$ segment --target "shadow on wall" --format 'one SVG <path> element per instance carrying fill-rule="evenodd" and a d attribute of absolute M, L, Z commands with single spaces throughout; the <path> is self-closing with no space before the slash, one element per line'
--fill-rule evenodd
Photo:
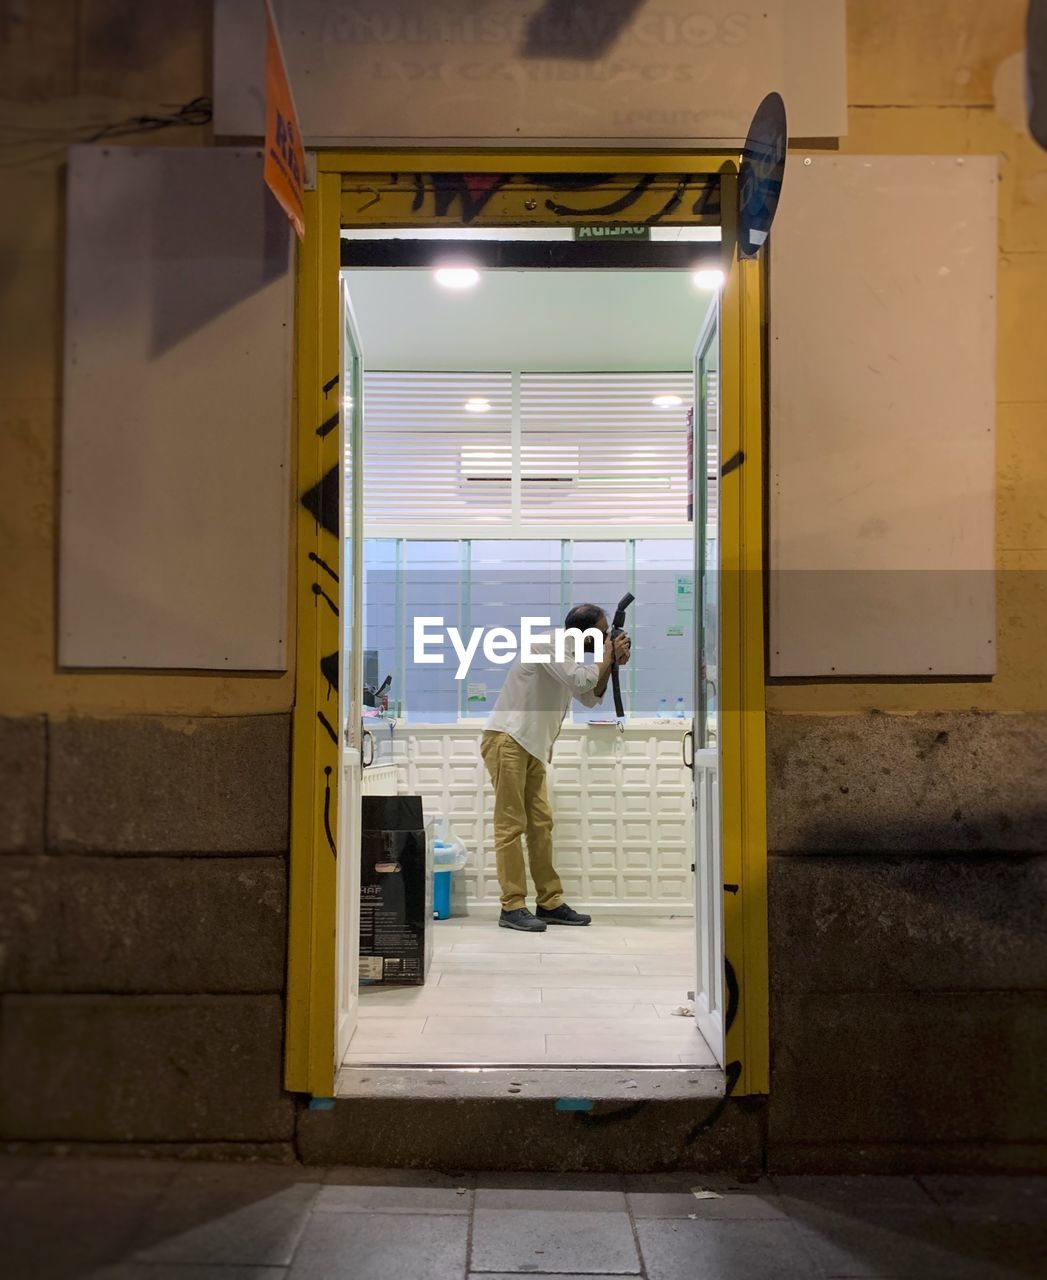
<path fill-rule="evenodd" d="M 530 19 L 521 55 L 528 58 L 552 58 L 596 61 L 608 53 L 624 30 L 644 4 L 646 0 L 547 0 Z"/>
<path fill-rule="evenodd" d="M 214 318 L 232 312 L 241 303 L 290 271 L 290 223 L 261 179 L 261 151 L 256 162 L 252 156 L 242 156 L 241 164 L 258 164 L 258 183 L 223 182 L 219 173 L 208 189 L 199 180 L 184 184 L 167 180 L 174 176 L 163 164 L 155 169 L 150 212 L 153 317 L 151 355 L 156 358 L 207 327 Z M 186 276 L 192 274 L 193 288 L 186 288 Z"/>

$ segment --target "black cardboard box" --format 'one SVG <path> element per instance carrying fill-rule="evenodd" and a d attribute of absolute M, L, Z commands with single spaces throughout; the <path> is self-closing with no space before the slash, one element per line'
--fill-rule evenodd
<path fill-rule="evenodd" d="M 362 801 L 361 872 L 360 980 L 362 985 L 387 984 L 422 985 L 425 981 L 431 961 L 433 941 L 433 871 L 424 828 L 421 797 L 410 796 L 363 796 Z"/>

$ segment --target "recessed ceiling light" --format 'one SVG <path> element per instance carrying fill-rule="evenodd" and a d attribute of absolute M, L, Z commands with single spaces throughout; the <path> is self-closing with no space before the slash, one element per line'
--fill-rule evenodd
<path fill-rule="evenodd" d="M 474 413 L 485 413 L 491 410 L 491 403 L 488 399 L 479 397 L 472 397 L 465 402 L 464 407 L 467 412 Z"/>
<path fill-rule="evenodd" d="M 681 397 L 677 395 L 666 394 L 654 397 L 651 403 L 654 407 L 665 409 L 677 408 L 683 406 L 683 401 Z"/>
<path fill-rule="evenodd" d="M 719 269 L 703 269 L 694 272 L 692 277 L 694 285 L 704 290 L 715 291 L 722 289 L 725 281 L 725 273 Z"/>
<path fill-rule="evenodd" d="M 480 273 L 474 267 L 444 267 L 435 270 L 435 279 L 437 283 L 446 288 L 460 290 L 467 289 L 475 286 L 480 281 Z"/>

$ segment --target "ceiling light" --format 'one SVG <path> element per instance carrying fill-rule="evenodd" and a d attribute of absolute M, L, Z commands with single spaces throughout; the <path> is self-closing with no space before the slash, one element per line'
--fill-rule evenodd
<path fill-rule="evenodd" d="M 683 400 L 679 395 L 665 394 L 654 397 L 651 402 L 653 406 L 662 409 L 669 409 L 681 407 L 683 404 Z"/>
<path fill-rule="evenodd" d="M 437 283 L 446 288 L 458 290 L 464 290 L 475 286 L 480 281 L 480 273 L 473 267 L 443 267 L 435 270 L 435 279 Z"/>
<path fill-rule="evenodd" d="M 702 269 L 693 273 L 692 279 L 696 287 L 710 291 L 719 291 L 723 287 L 725 280 L 725 273 L 719 269 Z"/>
<path fill-rule="evenodd" d="M 465 402 L 464 407 L 467 412 L 474 413 L 488 413 L 492 408 L 491 403 L 488 399 L 479 397 L 472 397 Z"/>

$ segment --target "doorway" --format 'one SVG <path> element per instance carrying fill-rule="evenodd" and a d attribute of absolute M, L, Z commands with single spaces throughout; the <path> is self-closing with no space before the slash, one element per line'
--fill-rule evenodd
<path fill-rule="evenodd" d="M 731 1072 L 728 1070 L 726 1078 L 723 1066 L 729 1066 L 725 1057 L 725 1048 L 730 1051 L 730 1045 L 724 1046 L 723 1038 L 726 1029 L 729 1038 L 731 1033 L 731 1023 L 737 1020 L 739 1006 L 737 999 L 733 1010 L 722 1008 L 724 987 L 722 977 L 719 987 L 715 981 L 716 972 L 723 973 L 722 961 L 716 961 L 717 942 L 710 944 L 709 939 L 716 935 L 716 928 L 713 926 L 702 931 L 702 943 L 708 958 L 704 978 L 701 963 L 698 963 L 693 938 L 693 921 L 687 920 L 686 916 L 680 918 L 680 923 L 672 926 L 669 922 L 673 913 L 670 912 L 659 915 L 647 915 L 649 936 L 646 945 L 654 946 L 654 934 L 658 934 L 658 949 L 666 945 L 667 940 L 664 936 L 676 927 L 688 937 L 687 950 L 690 953 L 686 965 L 696 977 L 688 981 L 684 974 L 666 973 L 664 976 L 674 978 L 670 992 L 668 985 L 663 993 L 676 997 L 678 992 L 679 998 L 676 1008 L 684 1008 L 688 1004 L 687 998 L 690 991 L 698 996 L 696 1012 L 707 1020 L 703 1028 L 708 1036 L 719 1037 L 719 1062 L 715 1064 L 715 1070 L 710 1071 L 710 1079 L 701 1082 L 693 1071 L 686 1070 L 681 1075 L 693 1077 L 689 1081 L 679 1081 L 685 1093 L 691 1094 L 724 1092 L 725 1080 L 731 1081 Z M 348 543 L 343 542 L 347 549 L 345 557 L 341 556 L 341 548 L 339 548 L 339 565 L 343 572 L 340 595 L 351 602 L 346 610 L 346 618 L 344 619 L 351 631 L 353 628 L 360 628 L 360 638 L 356 642 L 356 654 L 359 656 L 354 661 L 359 668 L 359 673 L 352 663 L 345 664 L 347 679 L 343 681 L 345 692 L 340 693 L 341 710 L 345 717 L 342 725 L 342 736 L 347 736 L 349 741 L 349 750 L 346 759 L 350 762 L 343 773 L 346 779 L 346 791 L 343 804 L 339 807 L 337 783 L 333 792 L 329 787 L 330 775 L 324 771 L 324 777 L 329 783 L 324 792 L 324 812 L 327 819 L 322 829 L 326 838 L 331 833 L 327 829 L 332 826 L 331 816 L 340 810 L 340 835 L 334 839 L 334 845 L 345 844 L 352 839 L 351 830 L 356 805 L 353 788 L 359 789 L 368 771 L 362 765 L 364 759 L 370 759 L 370 743 L 358 732 L 353 724 L 354 714 L 347 700 L 349 690 L 362 688 L 362 661 L 364 648 L 366 647 L 362 634 L 364 613 L 366 612 L 366 602 L 361 598 L 364 565 L 364 538 L 361 518 L 359 544 L 355 548 L 351 538 Z M 596 954 L 606 957 L 603 962 L 604 970 L 600 980 L 609 984 L 605 990 L 614 990 L 618 988 L 617 994 L 621 994 L 621 988 L 628 986 L 628 982 L 624 980 L 636 976 L 637 978 L 658 976 L 657 974 L 640 973 L 640 966 L 657 969 L 668 965 L 670 970 L 679 963 L 655 951 L 644 952 L 640 948 L 630 948 L 628 936 L 620 931 L 628 928 L 638 928 L 637 921 L 640 918 L 638 915 L 626 912 L 611 915 L 607 921 L 609 927 L 613 919 L 615 934 L 605 931 L 603 943 L 608 949 Z M 444 974 L 454 980 L 449 982 L 447 989 L 469 984 L 470 955 L 487 956 L 492 953 L 488 950 L 490 944 L 486 940 L 477 939 L 483 950 L 478 951 L 474 949 L 476 943 L 467 931 L 478 927 L 484 927 L 484 939 L 489 936 L 498 936 L 493 927 L 493 921 L 484 921 L 482 911 L 479 910 L 483 906 L 482 902 L 466 903 L 467 907 L 475 908 L 470 910 L 469 915 L 452 924 L 451 922 L 440 922 L 461 931 L 455 942 L 449 941 L 450 933 L 443 936 L 448 949 L 442 966 L 441 983 L 442 986 Z M 330 1044 L 330 1048 L 337 1051 L 331 1055 L 340 1061 L 340 1054 L 337 1050 L 345 1044 L 345 1032 L 351 1025 L 355 1017 L 358 1016 L 358 1010 L 353 1008 L 355 991 L 352 989 L 355 984 L 345 978 L 354 962 L 355 943 L 352 941 L 352 925 L 346 928 L 343 920 L 343 927 L 338 929 L 338 952 L 341 957 L 336 967 L 338 975 L 337 982 L 342 984 L 341 994 L 337 998 L 339 1012 L 336 1034 L 330 1037 L 331 1040 L 337 1039 L 342 1045 Z M 741 326 L 737 325 L 737 312 L 740 310 L 742 276 L 746 273 L 740 271 L 735 263 L 728 275 L 727 288 L 724 295 L 724 315 L 729 319 L 727 327 L 731 330 L 726 334 L 724 339 L 715 341 L 714 344 L 720 360 L 726 366 L 734 356 L 737 370 L 740 372 L 741 362 L 731 349 L 740 343 L 743 334 L 741 332 Z M 686 709 L 688 724 L 694 721 L 698 741 L 697 750 L 689 754 L 687 759 L 688 786 L 691 786 L 690 777 L 692 771 L 697 779 L 705 779 L 703 784 L 708 789 L 708 778 L 710 776 L 707 768 L 703 771 L 701 766 L 703 756 L 708 763 L 710 749 L 714 755 L 720 750 L 715 716 L 711 722 L 707 714 L 704 713 L 700 724 L 696 715 L 696 705 L 690 705 L 691 699 Z M 713 864 L 706 865 L 704 881 L 702 880 L 702 867 L 699 864 L 702 858 L 702 849 L 701 841 L 689 843 L 689 847 L 695 850 L 694 860 L 700 883 L 704 883 L 704 894 L 705 894 L 702 910 L 712 910 L 712 919 L 716 919 L 717 896 L 714 885 L 720 879 L 729 879 L 728 873 L 720 872 Z M 562 955 L 551 957 L 555 965 L 563 965 L 566 972 L 576 965 L 581 972 L 585 966 L 592 964 L 592 956 L 587 956 L 584 950 L 579 950 L 581 942 L 577 934 L 572 942 L 569 937 L 564 939 Z M 691 606 L 694 607 L 695 598 L 703 602 L 710 588 L 710 584 L 715 584 L 719 575 L 705 572 L 706 558 L 702 552 L 697 562 L 694 562 L 694 567 L 699 569 L 699 574 L 691 576 L 689 587 L 685 585 L 684 590 L 691 593 Z M 696 685 L 698 700 L 708 713 L 709 693 L 711 688 L 718 683 L 721 688 L 733 679 L 730 669 L 723 672 L 710 671 L 709 664 L 699 664 L 697 669 L 697 679 L 708 681 L 709 689 Z M 306 272 L 303 284 L 306 286 L 303 290 L 308 305 L 311 283 L 315 284 L 317 295 L 326 294 L 329 299 L 331 292 L 328 279 L 322 281 L 319 278 L 322 266 L 331 267 L 333 255 L 330 253 L 330 245 L 318 246 L 318 248 L 326 248 L 326 252 L 315 254 L 312 266 L 316 269 L 317 277 L 312 283 L 309 279 L 311 272 Z M 644 541 L 642 539 L 630 539 L 626 536 L 630 531 L 627 524 L 620 527 L 613 527 L 610 532 L 617 536 L 607 537 L 606 534 L 603 537 L 592 538 L 593 529 L 582 529 L 581 532 L 589 535 L 588 541 L 601 544 L 601 552 L 606 552 L 609 545 L 619 541 L 621 542 L 632 542 L 631 549 L 625 552 L 627 560 L 630 555 L 636 556 L 638 542 Z M 650 1057 L 645 1061 L 640 1051 L 614 1059 L 616 1067 L 664 1068 L 668 1066 L 661 1045 L 653 1060 Z M 344 421 L 347 429 L 346 439 L 350 442 L 350 450 L 352 449 L 352 443 L 356 438 L 355 433 L 357 429 L 353 413 L 354 394 L 348 390 L 342 395 L 342 403 L 335 408 L 337 421 Z M 340 912 L 344 910 L 343 904 L 347 901 L 346 885 L 351 885 L 351 877 L 353 876 L 352 859 L 337 859 L 334 879 L 340 881 L 336 894 Z M 354 194 L 360 188 L 354 186 L 354 180 L 343 172 L 337 173 L 340 213 L 343 215 L 338 221 L 345 221 L 346 203 L 359 203 L 358 196 Z M 348 389 L 352 383 L 351 368 L 359 350 L 359 340 L 354 335 L 351 325 L 344 333 L 343 341 L 345 345 L 345 350 L 351 355 L 346 364 L 346 377 L 338 381 Z M 352 464 L 346 468 L 346 474 L 351 478 L 348 490 L 351 511 L 351 503 L 360 501 L 360 479 L 362 470 L 366 484 L 366 460 L 363 468 Z M 321 915 L 324 909 L 314 893 L 325 874 L 330 884 L 332 867 L 318 868 L 314 865 L 313 895 L 310 900 L 314 915 L 319 912 Z M 370 1063 L 376 1068 L 393 1060 L 403 1064 L 405 1055 L 394 1051 L 394 1053 L 382 1053 L 381 1049 L 369 1048 L 365 1052 L 369 1053 L 371 1056 Z M 318 609 L 318 602 L 323 602 L 324 596 L 316 591 L 317 582 L 307 584 L 311 598 L 309 601 L 314 622 L 323 612 L 333 613 L 329 608 L 323 611 Z M 403 1072 L 397 1072 L 397 1082 L 394 1085 L 390 1073 L 385 1073 L 384 1085 L 391 1093 L 411 1088 L 407 1077 L 405 1077 Z M 294 1033 L 293 1005 L 290 1019 L 288 1051 L 289 1050 L 289 1078 L 291 1077 L 291 1066 L 296 1056 L 294 1050 L 295 1044 L 300 1042 Z M 317 980 L 323 981 L 327 975 L 318 970 L 315 950 L 312 957 L 311 997 L 317 994 Z M 728 404 L 723 418 L 737 422 L 743 417 L 740 395 L 739 401 L 735 404 Z M 327 1050 L 323 1042 L 323 1036 L 314 1019 L 309 1019 L 317 1052 L 322 1055 Z M 318 468 L 321 487 L 326 480 L 330 490 L 330 469 L 324 467 L 322 458 L 315 459 L 308 455 L 306 460 L 313 465 L 319 461 L 320 465 Z M 325 377 L 321 383 L 321 404 L 318 406 L 321 411 L 329 406 L 329 396 L 330 396 L 330 376 Z M 525 479 L 522 475 L 507 478 L 511 489 L 515 487 L 518 503 L 522 500 L 521 489 L 524 487 Z M 731 713 L 734 708 L 724 712 L 723 742 L 728 743 L 731 738 Z M 296 919 L 299 919 L 299 914 L 292 907 L 292 982 L 295 974 L 295 946 L 294 945 Z M 678 726 L 671 726 L 672 740 L 671 749 L 680 753 L 683 747 Z M 723 806 L 725 820 L 731 811 L 736 819 L 739 807 L 746 808 L 733 803 L 725 793 Z M 754 848 L 751 841 L 746 851 L 751 861 L 752 855 L 756 854 L 757 884 L 759 881 L 759 861 L 762 848 Z M 533 1049 L 531 1051 L 521 1055 L 514 1050 L 513 1057 L 517 1066 L 535 1056 Z M 599 741 L 598 726 L 586 726 L 586 733 L 590 743 Z M 577 1064 L 585 1061 L 580 1054 L 577 1059 L 574 1057 L 574 1050 L 569 1047 L 565 1050 L 565 1061 L 573 1061 Z M 489 545 L 493 541 L 491 538 L 477 539 L 475 537 L 468 539 L 470 556 L 472 555 L 475 548 L 473 544 L 486 542 Z M 698 508 L 705 508 L 709 496 L 705 493 L 703 486 L 699 485 Z M 752 1067 L 752 1081 L 759 1087 L 758 1063 L 750 1057 L 750 1063 Z M 704 430 L 709 426 L 708 420 L 700 413 L 696 422 L 696 431 Z M 583 1011 L 575 1008 L 573 1016 L 579 1019 L 579 1028 L 592 1030 L 593 1028 L 585 1028 Z M 682 182 L 678 178 L 666 183 L 664 187 L 678 192 Z M 548 1087 L 554 1091 L 543 1096 L 562 1096 L 564 1089 L 559 1084 L 554 1087 L 551 1083 Z M 698 354 L 700 364 L 702 357 L 708 367 L 709 334 L 706 335 L 704 358 L 701 351 Z M 652 725 L 652 732 L 657 736 L 659 730 L 665 728 L 656 723 L 660 718 L 657 713 L 657 707 L 652 717 L 655 723 Z M 332 198 L 336 192 L 334 181 L 326 183 L 318 182 L 318 187 L 323 188 L 325 185 Z M 581 547 L 584 561 L 584 543 L 586 538 L 570 539 L 572 548 Z M 727 776 L 731 767 L 729 758 L 725 753 L 723 781 L 727 785 Z M 649 1012 L 653 1017 L 663 1016 L 657 1007 L 657 1002 L 651 1000 Z M 574 570 L 573 559 L 567 567 L 561 565 L 561 571 L 566 573 L 568 582 Z M 401 193 L 392 188 L 397 188 L 399 180 L 390 181 L 389 194 L 398 198 Z M 657 189 L 656 183 L 646 183 L 645 191 L 650 187 L 655 187 L 654 198 L 661 199 L 664 192 Z M 323 350 L 310 351 L 308 348 L 305 353 L 319 358 L 319 363 L 323 365 Z M 493 964 L 497 972 L 498 960 L 488 963 L 482 960 L 479 964 L 489 972 Z M 601 1095 L 597 1087 L 590 1087 L 586 1092 L 591 1096 L 615 1096 L 614 1094 Z M 726 935 L 730 937 L 732 925 L 720 926 L 720 936 Z M 626 1002 L 619 1000 L 614 1005 L 620 1018 Z M 518 399 L 523 394 L 519 384 L 509 393 Z M 634 729 L 628 726 L 622 735 L 619 735 L 616 727 L 613 731 L 617 739 L 618 736 L 627 737 Z M 737 989 L 729 976 L 725 985 L 730 997 L 732 989 Z M 300 775 L 298 750 L 296 741 L 296 784 Z M 673 1017 L 672 1009 L 669 1007 L 669 1001 L 666 1001 L 664 1010 L 664 1017 Z M 436 194 L 434 209 L 439 205 L 440 183 L 434 185 Z M 437 1066 L 446 1067 L 447 1064 L 439 1060 L 427 1063 L 427 1068 Z M 732 498 L 725 494 L 725 510 L 731 512 Z M 410 538 L 405 536 L 400 542 L 407 544 L 406 554 L 411 555 Z M 506 223 L 505 214 L 501 215 L 504 225 L 518 225 L 519 217 Z M 300 707 L 296 713 L 296 726 L 304 721 L 300 713 L 304 708 Z M 733 516 L 736 517 L 744 504 L 736 501 Z M 692 456 L 701 457 L 702 444 L 700 441 Z M 396 1020 L 379 1017 L 374 1020 L 386 1021 L 387 1029 Z M 527 957 L 527 959 L 537 959 L 540 967 L 545 953 L 539 953 L 536 957 Z M 397 999 L 410 1002 L 410 992 L 398 996 Z M 490 545 L 479 547 L 482 559 L 482 552 L 492 553 Z M 330 330 L 330 324 L 321 327 L 320 336 L 321 336 L 321 349 L 323 333 Z M 485 1066 L 483 1055 L 471 1065 Z M 650 549 L 640 547 L 641 562 Z M 762 656 L 762 619 L 758 648 Z M 621 824 L 624 821 L 622 814 L 615 815 L 614 822 Z M 737 1088 L 739 1083 L 739 1073 L 735 1070 L 733 1082 Z M 603 1020 L 603 1026 L 607 1027 L 610 1033 L 612 1019 Z M 535 1094 L 529 1088 L 523 1090 L 528 1096 L 542 1096 L 541 1094 Z M 487 986 L 497 986 L 497 982 L 488 976 Z M 367 344 L 366 331 L 361 335 L 365 352 Z M 450 1071 L 452 1089 L 456 1086 L 453 1077 L 459 1073 Z M 708 981 L 710 990 L 704 991 L 699 984 Z M 454 539 L 458 543 L 458 554 L 461 555 L 462 538 Z M 366 745 L 366 755 L 361 759 L 360 747 Z M 741 858 L 744 851 L 736 845 L 735 852 Z M 292 883 L 294 896 L 295 866 L 292 867 Z M 614 968 L 622 969 L 618 975 L 606 971 Z M 371 999 L 375 993 L 365 992 L 365 1001 Z M 321 418 L 321 427 L 330 420 L 330 416 Z M 725 649 L 735 644 L 728 636 Z M 650 929 L 650 921 L 659 921 L 655 929 Z M 623 965 L 630 965 L 635 973 L 622 969 Z M 485 683 L 482 679 L 472 682 L 475 687 Z M 316 808 L 311 811 L 315 831 L 315 819 L 316 819 Z M 723 177 L 718 175 L 718 185 L 721 187 L 724 185 Z M 526 196 L 523 204 L 528 205 L 534 201 Z M 317 1001 L 310 999 L 310 1014 Z M 401 530 L 406 535 L 420 530 L 410 530 L 410 529 Z M 630 917 L 620 927 L 618 921 L 624 917 Z M 367 394 L 366 382 L 361 384 L 365 397 Z M 762 710 L 762 682 L 760 687 L 760 709 Z M 320 1071 L 320 1061 L 310 1064 Z M 756 952 L 759 955 L 759 939 L 756 937 Z M 685 372 L 688 379 L 692 376 L 689 371 L 677 370 L 677 372 Z M 733 757 L 736 768 L 740 763 L 737 756 Z M 654 904 L 656 909 L 660 906 L 663 910 L 666 903 Z M 376 188 L 379 185 L 377 181 L 372 181 L 371 188 Z M 321 307 L 321 311 L 329 314 L 329 307 Z M 752 649 L 752 636 L 748 636 L 749 648 Z M 577 190 L 581 184 L 575 178 L 574 185 Z M 579 988 L 579 990 L 600 990 L 601 988 Z M 729 849 L 729 842 L 724 843 L 724 853 Z M 551 532 L 547 528 L 538 531 L 544 534 Z M 703 815 L 708 830 L 708 814 Z M 647 960 L 639 960 L 638 957 L 642 955 L 647 955 Z M 756 372 L 757 386 L 759 378 L 758 363 Z M 759 998 L 754 1001 L 754 1007 L 759 1007 Z M 340 418 L 337 416 L 337 410 L 344 410 Z M 723 618 L 725 631 L 728 625 L 727 619 Z M 597 938 L 597 933 L 588 934 L 588 937 Z M 677 1064 L 684 1055 L 676 1055 Z M 516 958 L 509 956 L 508 962 L 514 962 Z M 310 449 L 315 447 L 312 440 L 309 441 Z M 324 500 L 325 510 L 330 494 Z M 304 590 L 300 595 L 300 599 L 306 598 Z M 758 899 L 759 895 L 754 895 L 753 899 L 745 899 L 748 901 Z M 710 196 L 702 197 L 711 204 Z M 322 442 L 327 437 L 317 434 Z M 475 733 L 475 720 L 470 728 Z M 415 541 L 424 542 L 425 538 L 416 538 Z M 323 874 L 318 877 L 315 874 L 320 869 Z M 637 941 L 645 945 L 637 933 Z M 598 183 L 606 182 L 605 178 L 598 179 Z M 753 942 L 753 932 L 750 933 L 750 943 Z M 456 947 L 457 951 L 457 960 L 453 959 Z M 686 574 L 676 575 L 685 580 Z M 599 1056 L 593 1053 L 588 1055 L 590 1058 Z M 574 982 L 568 975 L 566 982 Z M 679 754 L 677 758 L 683 761 L 683 755 Z M 319 648 L 322 649 L 326 646 L 320 642 Z M 313 693 L 318 691 L 314 682 Z M 479 477 L 481 481 L 492 477 Z M 461 191 L 461 183 L 458 183 L 457 189 Z M 649 1073 L 645 1069 L 642 1074 L 646 1076 Z M 317 572 L 324 572 L 318 565 Z M 570 985 L 561 989 L 571 990 Z M 678 976 L 681 980 L 678 984 L 675 980 Z M 595 1023 L 598 1019 L 589 1019 L 589 1021 Z M 637 1084 L 633 1081 L 632 1086 L 634 1090 Z M 325 366 L 325 371 L 329 372 L 329 366 Z M 322 556 L 317 555 L 317 559 L 323 560 Z M 354 767 L 357 773 L 354 781 Z M 632 956 L 632 951 L 635 950 L 637 955 Z M 710 371 L 706 366 L 705 375 Z M 662 201 L 663 205 L 672 201 Z M 562 483 L 562 475 L 557 480 Z M 694 505 L 694 496 L 692 496 L 692 507 Z M 476 530 L 468 530 L 475 535 Z M 603 565 L 605 572 L 609 566 Z M 314 732 L 314 742 L 318 739 Z M 299 1057 L 298 1065 L 303 1065 Z M 440 815 L 448 818 L 453 815 Z M 332 890 L 337 886 L 331 883 Z M 737 1040 L 737 1027 L 734 1038 Z M 700 1038 L 695 1034 L 694 1041 Z M 748 601 L 751 609 L 752 599 Z M 729 669 L 730 663 L 724 662 Z M 404 745 L 402 736 L 400 745 Z M 573 956 L 572 960 L 568 960 L 568 956 Z M 372 1035 L 381 1033 L 372 1031 Z M 376 1071 L 371 1074 L 383 1074 Z M 753 300 L 758 302 L 758 295 Z M 570 946 L 570 951 L 563 948 Z M 634 1091 L 629 1096 L 635 1097 Z M 615 547 L 616 554 L 620 548 Z M 323 450 L 323 445 L 320 446 L 320 452 Z M 527 495 L 530 503 L 531 495 Z M 321 257 L 326 261 L 321 263 Z M 668 540 L 662 546 L 668 545 Z M 620 576 L 615 574 L 620 582 Z M 762 747 L 762 732 L 760 746 Z M 699 375 L 703 369 L 699 368 Z M 753 513 L 749 510 L 749 517 Z M 660 530 L 664 537 L 664 530 Z M 450 971 L 457 970 L 457 974 Z M 752 405 L 749 405 L 751 414 Z M 675 711 L 675 702 L 672 710 Z M 719 954 L 722 956 L 722 947 Z M 710 743 L 710 730 L 712 738 Z M 325 1077 L 330 1068 L 324 1074 Z M 650 1073 L 653 1076 L 656 1071 Z M 750 281 L 753 285 L 755 280 Z M 365 513 L 361 510 L 360 515 Z M 602 732 L 603 726 L 599 727 Z M 639 1039 L 634 1042 L 640 1043 Z M 729 175 L 727 185 L 729 186 Z M 633 561 L 635 571 L 635 560 Z M 752 321 L 752 315 L 749 318 Z"/>
<path fill-rule="evenodd" d="M 344 283 L 366 355 L 362 404 L 364 633 L 366 760 L 363 789 L 420 796 L 425 821 L 462 865 L 453 874 L 452 914 L 424 925 L 434 935 L 431 966 L 422 985 L 407 986 L 396 921 L 388 948 L 364 944 L 358 1024 L 347 1047 L 338 1088 L 351 1088 L 364 1069 L 384 1065 L 626 1068 L 640 1066 L 717 1068 L 721 1061 L 695 1024 L 696 914 L 691 778 L 684 754 L 695 723 L 694 645 L 701 629 L 705 666 L 716 654 L 694 617 L 695 491 L 700 488 L 709 564 L 715 565 L 717 387 L 707 375 L 705 445 L 694 449 L 694 337 L 718 349 L 718 231 L 714 228 L 654 228 L 645 244 L 614 243 L 606 267 L 592 269 L 589 247 L 565 229 L 542 235 L 505 227 L 478 241 L 466 234 L 436 244 L 405 230 L 343 238 Z M 480 756 L 480 738 L 508 668 L 478 652 L 456 670 L 452 654 L 438 667 L 412 660 L 412 633 L 419 615 L 439 615 L 463 635 L 499 626 L 518 636 L 526 616 L 548 630 L 575 604 L 596 600 L 609 614 L 626 589 L 638 600 L 628 620 L 634 659 L 622 673 L 624 716 L 617 720 L 610 693 L 593 709 L 576 702 L 568 711 L 548 770 L 557 870 L 570 906 L 592 915 L 594 924 L 526 936 L 496 927 L 500 893 L 494 858 L 490 788 Z M 446 288 L 440 266 L 449 256 L 472 275 L 469 288 Z M 543 265 L 554 245 L 559 267 Z M 699 935 L 721 931 L 710 919 Z"/>

